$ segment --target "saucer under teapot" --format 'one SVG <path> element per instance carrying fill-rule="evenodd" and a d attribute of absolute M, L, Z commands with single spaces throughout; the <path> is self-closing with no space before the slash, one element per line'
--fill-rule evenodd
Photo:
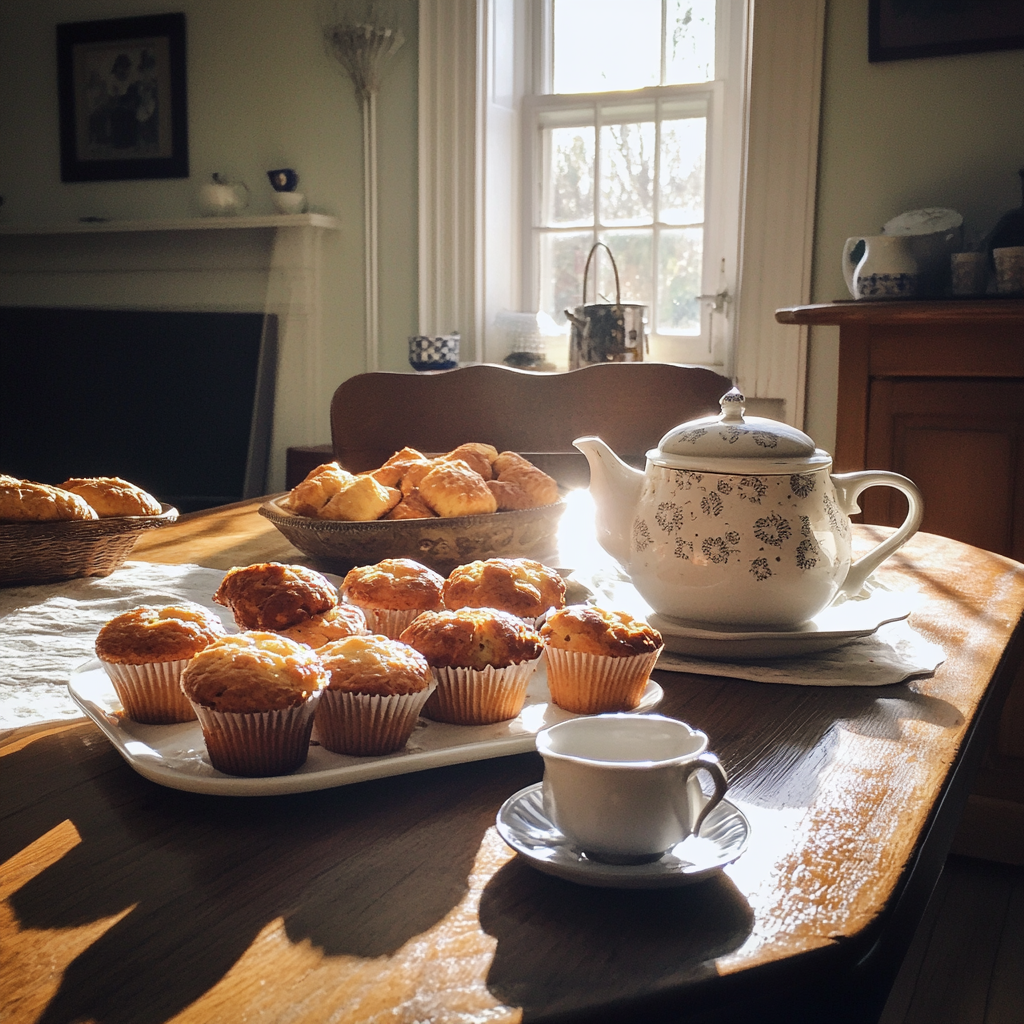
<path fill-rule="evenodd" d="M 721 399 L 721 414 L 687 422 L 668 432 L 648 454 L 644 473 L 627 465 L 598 437 L 585 437 L 573 442 L 589 461 L 599 543 L 621 564 L 639 593 L 657 614 L 691 623 L 794 629 L 823 610 L 840 594 L 856 595 L 871 572 L 918 530 L 924 506 L 918 488 L 907 478 L 884 470 L 832 475 L 832 457 L 797 428 L 771 419 L 745 416 L 745 398 L 735 387 Z M 907 495 L 909 514 L 899 529 L 854 563 L 850 515 L 860 512 L 856 498 L 871 486 L 892 486 Z"/>

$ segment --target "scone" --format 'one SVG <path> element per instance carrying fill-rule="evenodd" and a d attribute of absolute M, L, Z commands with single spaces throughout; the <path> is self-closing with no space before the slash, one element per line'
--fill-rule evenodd
<path fill-rule="evenodd" d="M 557 571 L 536 561 L 522 558 L 494 558 L 470 563 L 455 568 L 445 581 L 442 594 L 445 607 L 451 609 L 466 607 L 490 607 L 509 612 L 526 620 L 532 625 L 550 609 L 564 607 L 565 584 Z"/>
<path fill-rule="evenodd" d="M 492 513 L 497 510 L 497 502 L 482 477 L 461 460 L 441 461 L 425 474 L 418 484 L 419 493 L 428 505 L 440 516 L 444 518 Z"/>
<path fill-rule="evenodd" d="M 341 590 L 344 601 L 361 609 L 371 632 L 397 639 L 407 625 L 422 612 L 441 609 L 444 578 L 434 571 L 412 559 L 396 558 L 383 560 L 375 564 L 355 567 L 345 576 Z"/>
<path fill-rule="evenodd" d="M 424 714 L 435 720 L 463 725 L 487 724 L 517 717 L 524 705 L 528 686 L 543 651 L 543 645 L 537 632 L 516 616 L 494 609 L 465 608 L 422 614 L 404 631 L 400 639 L 423 654 L 434 672 L 438 685 L 424 708 Z"/>
<path fill-rule="evenodd" d="M 500 482 L 514 485 L 527 495 L 536 507 L 554 503 L 560 500 L 557 482 L 520 455 L 513 452 L 503 452 L 498 455 L 494 461 L 493 467 L 496 479 Z"/>
<path fill-rule="evenodd" d="M 9 484 L 0 482 L 0 521 L 11 522 L 96 520 L 98 516 L 94 509 L 80 496 L 64 489 L 27 481 L 19 481 Z"/>
<path fill-rule="evenodd" d="M 61 483 L 61 488 L 81 496 L 96 512 L 100 518 L 128 516 L 148 516 L 159 515 L 162 511 L 161 502 L 141 488 L 118 477 L 93 477 L 89 478 L 71 478 Z"/>
<path fill-rule="evenodd" d="M 437 513 L 426 504 L 419 492 L 418 488 L 414 488 L 406 495 L 402 499 L 384 518 L 388 520 L 432 518 L 438 518 Z"/>
<path fill-rule="evenodd" d="M 494 475 L 493 464 L 498 455 L 497 449 L 492 445 L 475 442 L 470 442 L 460 445 L 442 458 L 446 461 L 452 461 L 461 460 L 486 481 L 491 480 Z"/>
<path fill-rule="evenodd" d="M 371 475 L 355 476 L 351 482 L 344 484 L 318 512 L 317 517 L 323 519 L 358 522 L 373 521 L 381 518 L 400 502 L 402 495 L 397 488 L 383 486 Z"/>
<path fill-rule="evenodd" d="M 581 714 L 593 714 L 633 710 L 639 705 L 650 673 L 663 647 L 662 636 L 646 623 L 625 613 L 583 605 L 573 605 L 556 612 L 547 619 L 540 631 L 545 643 L 548 683 L 553 701 L 565 710 Z"/>
<path fill-rule="evenodd" d="M 187 665 L 181 677 L 181 688 L 199 718 L 212 767 L 227 774 L 252 777 L 280 775 L 297 769 L 307 758 L 315 710 L 329 679 L 317 654 L 308 647 L 274 633 L 255 631 L 224 637 L 198 653 Z"/>
<path fill-rule="evenodd" d="M 424 657 L 407 645 L 385 637 L 372 635 L 351 637 L 331 643 L 317 651 L 331 680 L 317 709 L 315 724 L 317 740 L 327 749 L 335 753 L 359 756 L 383 755 L 402 749 L 413 732 L 421 710 L 434 686 L 433 675 Z"/>
<path fill-rule="evenodd" d="M 315 615 L 295 625 L 276 631 L 282 635 L 317 650 L 330 642 L 352 636 L 369 635 L 364 613 L 354 605 L 339 604 L 325 613 Z"/>
<path fill-rule="evenodd" d="M 149 724 L 165 724 L 195 720 L 191 704 L 181 693 L 179 682 L 183 670 L 192 657 L 225 634 L 224 626 L 216 615 L 196 604 L 183 603 L 164 607 L 142 606 L 117 616 L 103 626 L 95 640 L 95 650 L 122 703 L 126 715 L 136 721 Z"/>
<path fill-rule="evenodd" d="M 339 603 L 336 588 L 320 573 L 302 566 L 269 562 L 234 568 L 227 572 L 213 597 L 214 601 L 231 609 L 237 625 L 242 629 L 281 631 L 328 611 Z"/>
<path fill-rule="evenodd" d="M 383 465 L 369 474 L 385 487 L 397 488 L 404 476 L 414 464 L 428 462 L 427 457 L 417 450 L 410 447 L 405 447 L 391 456 Z"/>
<path fill-rule="evenodd" d="M 312 470 L 290 493 L 282 504 L 298 515 L 309 517 L 316 517 L 321 509 L 345 486 L 349 484 L 355 479 L 354 475 L 342 469 L 336 461 L 323 464 Z"/>

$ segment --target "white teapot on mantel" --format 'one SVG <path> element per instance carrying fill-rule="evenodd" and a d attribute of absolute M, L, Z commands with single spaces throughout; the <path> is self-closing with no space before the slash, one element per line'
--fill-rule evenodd
<path fill-rule="evenodd" d="M 883 470 L 831 475 L 832 458 L 799 429 L 771 419 L 744 416 L 745 398 L 735 387 L 721 399 L 721 414 L 687 422 L 668 432 L 648 454 L 644 473 L 625 464 L 599 437 L 585 437 L 573 442 L 589 461 L 599 543 L 625 568 L 638 592 L 657 613 L 689 623 L 791 629 L 813 617 L 841 594 L 856 596 L 870 573 L 919 529 L 924 505 L 918 488 L 908 478 Z M 860 511 L 856 501 L 862 490 L 878 485 L 895 487 L 907 496 L 909 513 L 897 531 L 852 563 L 850 515 Z"/>

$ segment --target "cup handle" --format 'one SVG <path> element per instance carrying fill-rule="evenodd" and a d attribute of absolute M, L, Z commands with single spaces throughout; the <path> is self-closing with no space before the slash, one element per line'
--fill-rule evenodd
<path fill-rule="evenodd" d="M 706 752 L 685 765 L 684 785 L 693 773 L 701 769 L 707 770 L 712 777 L 714 784 L 714 791 L 704 804 L 694 823 L 692 833 L 699 836 L 702 824 L 709 814 L 723 799 L 728 788 L 728 779 L 725 771 L 716 755 Z"/>
<path fill-rule="evenodd" d="M 909 507 L 907 517 L 896 532 L 852 564 L 840 592 L 852 597 L 857 594 L 872 571 L 907 541 L 919 529 L 923 515 L 923 498 L 917 486 L 907 477 L 887 471 L 864 471 L 845 474 L 837 474 L 832 477 L 842 509 L 848 516 L 860 511 L 857 501 L 858 495 L 871 486 L 889 486 L 901 491 L 907 498 Z"/>

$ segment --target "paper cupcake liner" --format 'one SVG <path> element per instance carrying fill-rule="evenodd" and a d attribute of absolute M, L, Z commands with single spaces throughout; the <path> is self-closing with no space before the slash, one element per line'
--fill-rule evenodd
<path fill-rule="evenodd" d="M 399 610 L 367 608 L 361 605 L 355 605 L 361 608 L 366 618 L 368 628 L 372 634 L 381 635 L 397 640 L 406 627 L 426 609 L 403 609 Z"/>
<path fill-rule="evenodd" d="M 272 711 L 243 713 L 219 712 L 193 702 L 193 707 L 201 725 L 211 763 L 218 771 L 237 776 L 262 777 L 286 774 L 301 766 L 307 758 L 315 709 L 323 691 L 319 691 L 300 706 Z"/>
<path fill-rule="evenodd" d="M 196 716 L 189 701 L 180 689 L 181 674 L 190 659 L 140 664 L 129 664 L 100 661 L 111 681 L 127 716 L 133 720 L 145 724 L 169 724 L 194 721 Z"/>
<path fill-rule="evenodd" d="M 434 688 L 433 684 L 422 691 L 410 694 L 375 695 L 329 690 L 324 691 L 315 717 L 315 737 L 324 748 L 335 753 L 356 756 L 375 756 L 395 752 L 405 746 L 417 723 L 420 712 Z"/>
<path fill-rule="evenodd" d="M 475 725 L 488 724 L 515 718 L 524 706 L 528 684 L 539 662 L 540 658 L 501 668 L 490 666 L 482 670 L 463 668 L 433 668 L 438 685 L 422 713 L 433 720 L 460 725 Z"/>
<path fill-rule="evenodd" d="M 545 650 L 548 684 L 553 702 L 565 710 L 579 714 L 594 714 L 634 710 L 642 699 L 650 673 L 661 651 L 622 657 L 617 657 L 570 651 L 548 646 Z"/>

